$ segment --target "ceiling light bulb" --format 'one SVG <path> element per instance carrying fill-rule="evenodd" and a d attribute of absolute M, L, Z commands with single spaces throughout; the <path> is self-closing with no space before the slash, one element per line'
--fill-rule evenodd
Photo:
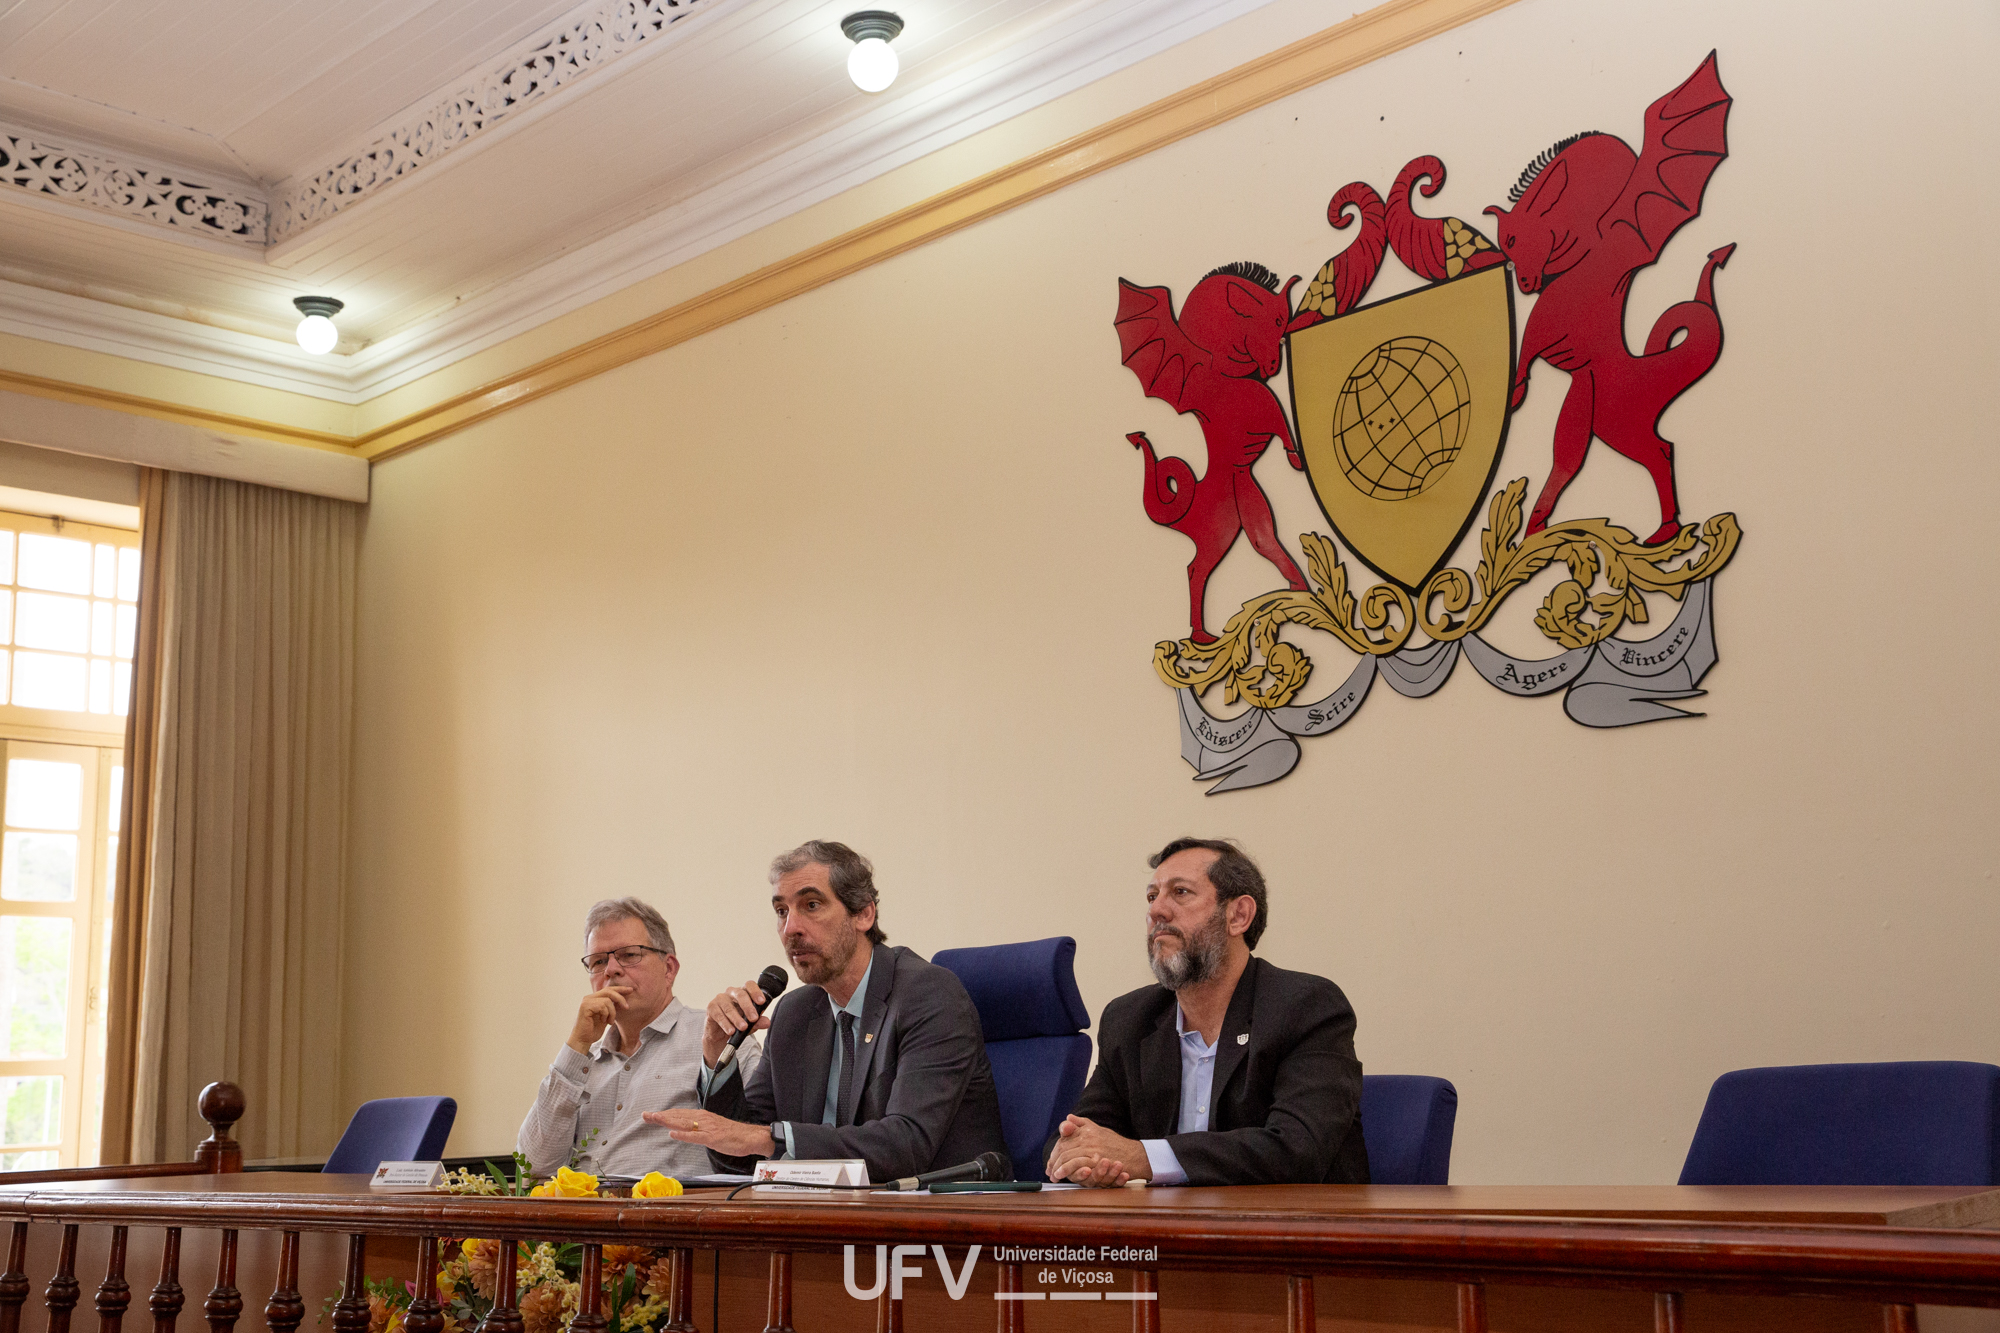
<path fill-rule="evenodd" d="M 337 345 L 339 334 L 332 320 L 322 315 L 315 314 L 305 317 L 297 327 L 296 336 L 299 346 L 307 352 L 316 355 L 328 353 Z"/>
<path fill-rule="evenodd" d="M 847 69 L 852 81 L 864 92 L 879 92 L 889 87 L 899 72 L 899 58 L 890 44 L 903 30 L 903 23 L 899 16 L 886 11 L 868 10 L 849 14 L 841 23 L 843 33 L 856 43 L 848 58 Z"/>
<path fill-rule="evenodd" d="M 339 333 L 331 317 L 344 309 L 343 303 L 331 297 L 308 296 L 296 298 L 293 303 L 303 317 L 296 330 L 296 338 L 300 347 L 310 354 L 319 355 L 329 352 L 337 345 Z"/>
<path fill-rule="evenodd" d="M 899 59 L 893 48 L 885 40 L 871 37 L 857 43 L 850 53 L 846 68 L 854 84 L 864 92 L 878 92 L 890 87 L 899 71 Z"/>

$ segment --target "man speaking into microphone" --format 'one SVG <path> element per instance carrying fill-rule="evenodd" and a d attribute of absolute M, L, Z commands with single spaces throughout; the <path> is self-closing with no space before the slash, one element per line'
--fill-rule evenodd
<path fill-rule="evenodd" d="M 668 1128 L 674 1139 L 707 1147 L 718 1169 L 743 1171 L 757 1158 L 863 1158 L 872 1181 L 884 1182 L 967 1163 L 990 1151 L 1006 1158 L 998 1101 L 976 1009 L 958 978 L 906 948 L 888 946 L 878 920 L 878 897 L 869 860 L 841 843 L 814 840 L 777 857 L 769 870 L 779 941 L 804 990 L 768 1015 L 759 1014 L 769 996 L 754 981 L 726 990 L 709 1004 L 703 1034 L 700 1107 L 650 1112 L 645 1119 Z M 746 1072 L 724 1054 L 735 1034 L 766 1028 L 762 1062 Z"/>

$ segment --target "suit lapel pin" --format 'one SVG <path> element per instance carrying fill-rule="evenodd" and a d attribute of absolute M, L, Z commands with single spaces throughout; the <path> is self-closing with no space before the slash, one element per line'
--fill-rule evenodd
<path fill-rule="evenodd" d="M 868 1043 L 872 1043 L 874 1034 L 870 1033 L 864 1035 L 863 1039 L 865 1044 Z"/>
<path fill-rule="evenodd" d="M 1236 1040 L 1238 1045 L 1247 1045 L 1249 1038 L 1249 1033 L 1240 1033 Z"/>

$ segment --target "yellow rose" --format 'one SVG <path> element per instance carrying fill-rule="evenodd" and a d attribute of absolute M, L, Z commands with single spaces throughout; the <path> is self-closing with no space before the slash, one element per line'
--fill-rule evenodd
<path fill-rule="evenodd" d="M 633 1198 L 664 1198 L 680 1196 L 684 1191 L 679 1181 L 655 1171 L 649 1173 L 634 1185 L 632 1192 Z"/>
<path fill-rule="evenodd" d="M 594 1175 L 573 1170 L 567 1167 L 561 1167 L 552 1182 L 554 1187 L 552 1194 L 562 1197 L 581 1198 L 598 1196 L 599 1179 Z"/>

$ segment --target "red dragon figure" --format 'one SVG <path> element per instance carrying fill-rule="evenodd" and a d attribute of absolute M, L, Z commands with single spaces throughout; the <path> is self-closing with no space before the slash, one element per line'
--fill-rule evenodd
<path fill-rule="evenodd" d="M 1572 382 L 1555 426 L 1553 467 L 1532 511 L 1528 533 L 1542 531 L 1564 490 L 1580 469 L 1594 437 L 1647 468 L 1657 488 L 1662 522 L 1647 544 L 1665 543 L 1679 531 L 1672 445 L 1657 432 L 1664 409 L 1714 365 L 1724 338 L 1713 294 L 1713 273 L 1731 257 L 1734 244 L 1710 252 L 1692 299 L 1672 305 L 1655 321 L 1642 355 L 1633 356 L 1624 338 L 1624 314 L 1633 274 L 1654 263 L 1675 231 L 1699 213 L 1706 183 L 1727 152 L 1725 130 L 1731 100 L 1719 81 L 1713 51 L 1686 82 L 1654 103 L 1646 113 L 1642 154 L 1615 136 L 1592 132 L 1563 140 L 1534 159 L 1509 193 L 1513 209 L 1493 206 L 1484 211 L 1498 219 L 1498 240 L 1524 294 L 1540 294 L 1527 322 L 1512 398 L 1515 407 L 1525 399 L 1529 371 L 1537 357 L 1570 374 Z"/>
<path fill-rule="evenodd" d="M 1266 382 L 1279 370 L 1290 315 L 1289 292 L 1297 277 L 1280 288 L 1276 276 L 1261 265 L 1244 262 L 1214 270 L 1193 287 L 1176 320 L 1168 288 L 1141 287 L 1122 279 L 1116 321 L 1123 362 L 1135 372 L 1147 394 L 1200 421 L 1208 451 L 1208 467 L 1198 482 L 1189 464 L 1175 457 L 1157 459 L 1144 431 L 1126 436 L 1145 456 L 1145 510 L 1154 523 L 1175 528 L 1195 543 L 1195 554 L 1188 567 L 1191 637 L 1197 643 L 1215 642 L 1203 619 L 1205 583 L 1242 532 L 1296 591 L 1307 588 L 1306 578 L 1278 539 L 1270 503 L 1251 471 L 1274 437 L 1281 439 L 1294 469 L 1304 465 L 1283 408 Z"/>

